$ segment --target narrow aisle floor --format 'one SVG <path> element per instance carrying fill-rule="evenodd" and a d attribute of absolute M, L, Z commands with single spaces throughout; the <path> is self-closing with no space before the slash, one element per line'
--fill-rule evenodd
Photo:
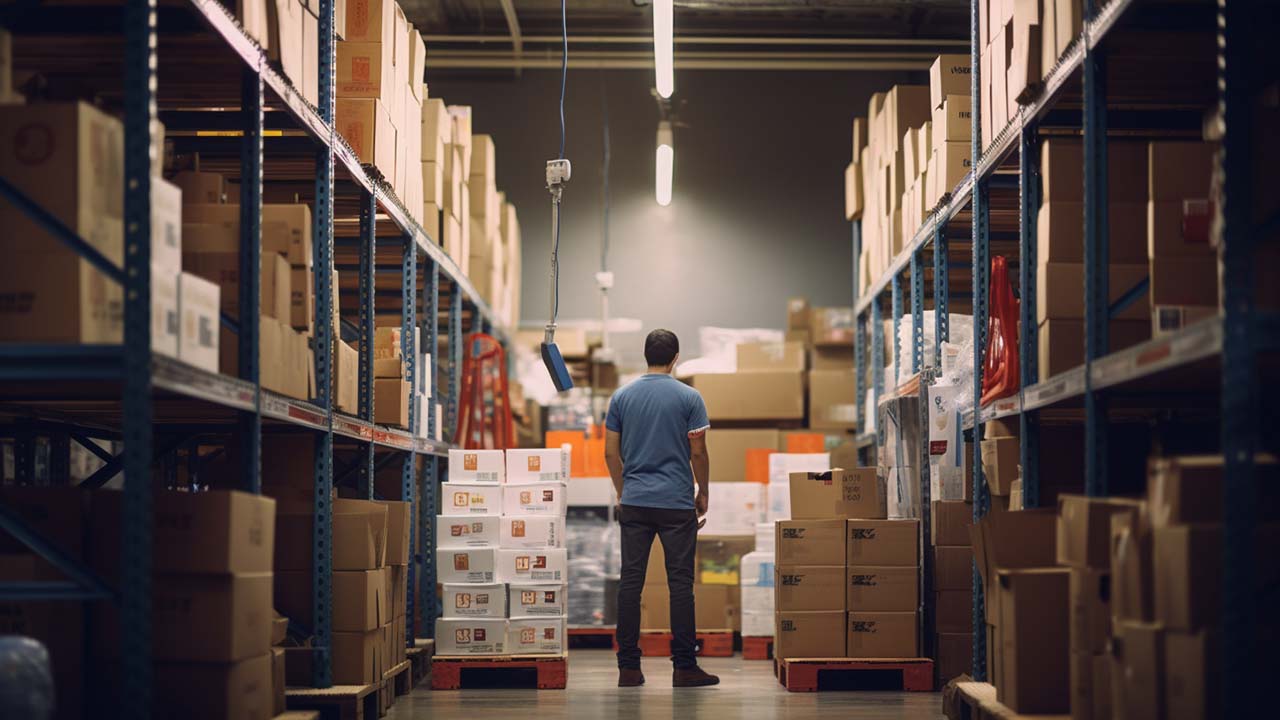
<path fill-rule="evenodd" d="M 671 665 L 667 658 L 644 658 L 646 685 L 640 688 L 616 688 L 615 654 L 607 650 L 575 650 L 570 653 L 567 690 L 480 689 L 453 691 L 432 691 L 427 682 L 420 685 L 407 697 L 400 698 L 387 717 L 391 720 L 419 720 L 427 718 L 464 718 L 468 720 L 508 719 L 518 717 L 624 720 L 690 719 L 727 720 L 734 718 L 793 718 L 797 720 L 843 718 L 862 720 L 942 719 L 939 693 L 857 692 L 787 693 L 772 675 L 771 661 L 743 661 L 741 657 L 700 659 L 702 667 L 721 676 L 721 685 L 712 688 L 674 689 L 670 687 Z"/>

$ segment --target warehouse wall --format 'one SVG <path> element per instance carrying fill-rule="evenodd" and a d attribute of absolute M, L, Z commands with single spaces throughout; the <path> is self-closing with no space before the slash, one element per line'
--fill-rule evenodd
<path fill-rule="evenodd" d="M 678 118 L 689 127 L 676 128 L 674 200 L 668 208 L 654 201 L 654 151 L 658 115 L 649 71 L 570 71 L 566 98 L 567 154 L 574 164 L 574 176 L 565 193 L 562 220 L 560 320 L 599 317 L 599 300 L 592 275 L 600 266 L 604 97 L 607 93 L 612 152 L 610 266 L 617 280 L 611 296 L 611 315 L 641 319 L 645 331 L 665 325 L 682 336 L 685 358 L 696 355 L 698 326 L 783 327 L 786 297 L 805 294 L 817 304 L 849 304 L 852 256 L 849 225 L 843 218 L 843 170 L 849 159 L 851 117 L 865 114 L 869 94 L 912 78 L 902 73 L 688 72 L 677 74 L 677 97 L 685 101 Z M 527 70 L 519 80 L 509 75 L 481 79 L 433 78 L 428 68 L 429 95 L 474 108 L 474 130 L 495 136 L 499 185 L 519 209 L 524 245 L 522 323 L 544 324 L 548 313 L 549 196 L 544 187 L 544 165 L 557 154 L 559 72 Z M 638 348 L 641 336 L 622 336 L 620 343 Z"/>

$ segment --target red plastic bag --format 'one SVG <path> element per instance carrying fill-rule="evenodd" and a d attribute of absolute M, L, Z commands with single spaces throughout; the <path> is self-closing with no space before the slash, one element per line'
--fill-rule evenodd
<path fill-rule="evenodd" d="M 1018 340 L 1019 304 L 1014 297 L 1008 275 L 1007 260 L 1002 256 L 992 257 L 987 342 L 984 352 L 982 405 L 986 405 L 995 400 L 1015 394 L 1020 388 L 1020 364 Z"/>

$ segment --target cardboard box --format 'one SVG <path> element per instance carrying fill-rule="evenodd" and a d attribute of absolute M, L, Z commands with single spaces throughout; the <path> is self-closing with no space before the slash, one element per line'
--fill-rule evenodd
<path fill-rule="evenodd" d="M 508 597 L 507 586 L 503 584 L 477 584 L 469 583 L 461 584 L 449 583 L 443 585 L 442 606 L 443 617 L 448 619 L 476 617 L 493 618 L 506 618 L 508 611 Z"/>
<path fill-rule="evenodd" d="M 997 691 L 999 701 L 1018 713 L 1065 713 L 1070 711 L 1069 677 L 1069 657 L 1067 623 L 1068 570 L 1064 568 L 1043 568 L 999 569 L 1001 657 L 1002 669 Z"/>
<path fill-rule="evenodd" d="M 919 566 L 919 523 L 914 520 L 879 520 L 851 519 L 847 522 L 846 545 L 847 562 L 852 565 L 897 566 Z"/>
<path fill-rule="evenodd" d="M 219 358 L 219 320 L 220 291 L 217 285 L 195 275 L 184 272 L 178 275 L 178 311 L 180 320 L 178 344 L 179 359 L 193 366 L 209 372 L 218 372 Z"/>
<path fill-rule="evenodd" d="M 1074 369 L 1084 363 L 1084 320 L 1050 318 L 1040 323 L 1037 333 L 1040 376 L 1046 378 Z M 1112 320 L 1109 325 L 1109 348 L 1113 353 L 1151 339 L 1152 327 L 1150 320 Z"/>
<path fill-rule="evenodd" d="M 153 585 L 153 654 L 158 660 L 221 663 L 235 662 L 268 653 L 270 649 L 270 627 L 272 616 L 272 579 L 270 571 L 216 575 L 176 574 L 158 574 Z M 190 628 L 199 625 L 205 632 L 189 633 Z"/>
<path fill-rule="evenodd" d="M 386 564 L 391 565 L 403 566 L 408 564 L 410 552 L 410 530 L 413 519 L 411 513 L 412 506 L 411 502 L 383 500 L 378 502 L 387 508 L 387 521 Z"/>
<path fill-rule="evenodd" d="M 997 569 L 1015 569 L 1051 566 L 1056 560 L 1056 510 L 1041 509 L 1016 512 L 990 512 L 972 526 L 971 535 L 976 566 L 985 585 L 985 598 L 986 620 L 988 624 L 999 623 L 1001 595 L 996 581 Z"/>
<path fill-rule="evenodd" d="M 937 675 L 940 683 L 944 684 L 963 674 L 971 675 L 972 663 L 972 633 L 938 633 L 935 639 L 935 663 Z"/>
<path fill-rule="evenodd" d="M 1041 205 L 1037 215 L 1037 263 L 1084 263 L 1084 206 L 1082 201 L 1056 199 Z M 1148 207 L 1146 203 L 1131 201 L 1115 201 L 1108 203 L 1108 262 L 1112 264 L 1139 264 L 1147 261 L 1147 225 Z"/>
<path fill-rule="evenodd" d="M 379 99 L 387 104 L 391 117 L 397 117 L 398 106 L 394 97 L 395 87 L 394 44 L 348 40 L 335 43 L 335 84 L 337 96 L 344 99 L 356 98 Z"/>
<path fill-rule="evenodd" d="M 845 611 L 846 583 L 845 567 L 841 565 L 826 566 L 778 564 L 775 568 L 775 608 L 779 611 Z"/>
<path fill-rule="evenodd" d="M 778 564 L 843 566 L 845 562 L 845 520 L 838 518 L 826 519 L 792 520 L 778 521 L 775 526 L 775 555 Z"/>
<path fill-rule="evenodd" d="M 352 684 L 363 685 L 379 681 L 385 669 L 383 663 L 383 630 L 379 628 L 368 632 L 334 632 L 331 636 L 332 677 L 335 684 Z"/>
<path fill-rule="evenodd" d="M 789 477 L 791 517 L 797 519 L 820 518 L 860 518 L 871 519 L 884 518 L 886 513 L 885 490 L 877 475 L 875 468 L 856 468 L 851 470 L 836 469 L 824 472 L 792 473 Z"/>
<path fill-rule="evenodd" d="M 936 631 L 949 633 L 972 632 L 973 622 L 973 595 L 972 590 L 939 590 L 934 593 L 934 624 Z"/>
<path fill-rule="evenodd" d="M 333 538 L 332 569 L 337 570 L 362 570 L 379 568 L 385 564 L 387 543 L 388 511 L 385 505 L 372 501 L 344 499 L 337 499 L 332 502 L 333 521 Z"/>
<path fill-rule="evenodd" d="M 972 132 L 972 111 L 970 94 L 966 92 L 946 96 L 939 108 L 935 110 L 931 124 L 932 136 L 930 142 L 930 149 L 933 154 L 940 152 L 946 143 L 953 142 L 970 144 Z M 940 192 L 949 192 L 953 186 L 939 187 Z M 958 147 L 955 152 L 961 152 Z"/>
<path fill-rule="evenodd" d="M 1008 496 L 1013 482 L 1020 477 L 1020 447 L 1018 438 L 996 438 L 981 441 L 983 474 L 991 494 L 999 496 Z"/>
<path fill-rule="evenodd" d="M 334 376 L 333 380 L 335 392 L 334 397 L 334 406 L 339 410 L 353 415 L 359 412 L 359 355 L 357 350 L 344 342 L 339 341 L 334 344 L 335 351 L 333 357 Z"/>
<path fill-rule="evenodd" d="M 1138 720 L 1162 718 L 1167 717 L 1165 710 L 1165 628 L 1157 623 L 1122 621 L 1116 625 L 1115 651 L 1117 675 L 1113 675 L 1113 686 L 1118 702 L 1114 710 L 1117 716 Z"/>
<path fill-rule="evenodd" d="M 560 482 L 545 482 L 525 485 L 503 485 L 502 490 L 503 497 L 502 506 L 507 514 L 524 516 L 533 515 L 540 515 L 564 517 L 567 505 L 567 484 Z"/>
<path fill-rule="evenodd" d="M 837 658 L 846 656 L 846 612 L 822 612 L 780 611 L 775 614 L 774 658 Z"/>
<path fill-rule="evenodd" d="M 540 617 L 536 618 L 513 619 L 508 622 L 508 633 L 506 643 L 506 652 L 513 655 L 556 655 L 564 653 L 567 648 L 565 629 L 565 621 L 563 617 Z"/>
<path fill-rule="evenodd" d="M 449 480 L 454 483 L 501 483 L 505 477 L 506 463 L 505 456 L 502 450 L 473 450 L 451 449 L 449 453 Z"/>
<path fill-rule="evenodd" d="M 564 518 L 546 515 L 516 516 L 504 514 L 499 521 L 500 547 L 517 549 L 562 548 L 564 544 Z"/>
<path fill-rule="evenodd" d="M 845 216 L 847 220 L 859 219 L 862 215 L 864 203 L 864 193 L 862 179 L 862 170 L 855 162 L 846 166 L 844 178 L 845 196 Z"/>
<path fill-rule="evenodd" d="M 755 342 L 736 345 L 737 369 L 740 371 L 806 371 L 806 355 L 804 346 L 797 342 Z"/>
<path fill-rule="evenodd" d="M 735 586 L 695 583 L 693 589 L 695 608 L 695 626 L 701 630 L 740 630 L 739 605 L 739 589 Z"/>
<path fill-rule="evenodd" d="M 467 583 L 476 584 L 493 584 L 497 578 L 498 549 L 491 547 L 468 547 L 464 548 L 437 548 L 437 581 L 443 584 Z"/>
<path fill-rule="evenodd" d="M 1065 201 L 1083 201 L 1083 158 L 1081 140 L 1072 138 L 1048 138 L 1041 143 L 1041 172 L 1043 197 L 1045 202 Z M 1110 202 L 1147 202 L 1147 147 L 1144 143 L 1116 141 L 1108 144 L 1108 190 Z"/>
<path fill-rule="evenodd" d="M 791 331 L 796 330 L 808 330 L 810 325 L 810 308 L 808 300 L 802 297 L 793 297 L 787 299 L 787 330 Z M 855 119 L 855 134 L 857 133 L 858 123 L 858 119 Z"/>
<path fill-rule="evenodd" d="M 442 512 L 452 515 L 499 515 L 502 511 L 502 488 L 495 484 L 487 483 L 457 482 L 446 482 L 441 485 L 441 504 Z"/>
<path fill-rule="evenodd" d="M 180 189 L 182 204 L 223 204 L 226 200 L 226 190 L 223 176 L 218 173 L 187 170 L 176 173 L 171 179 L 172 183 Z"/>
<path fill-rule="evenodd" d="M 856 400 L 856 377 L 853 369 L 847 368 L 842 370 L 814 370 L 809 373 L 809 427 L 814 429 L 837 430 L 855 430 L 858 424 Z"/>
<path fill-rule="evenodd" d="M 1154 617 L 1153 537 L 1145 512 L 1138 515 L 1116 514 L 1111 516 L 1110 537 L 1111 612 L 1114 619 L 1149 620 Z"/>
<path fill-rule="evenodd" d="M 732 373 L 695 375 L 692 379 L 692 385 L 703 396 L 711 422 L 725 420 L 773 420 L 802 419 L 804 415 L 803 373 L 796 371 L 748 371 Z"/>
<path fill-rule="evenodd" d="M 879 612 L 916 611 L 919 606 L 919 567 L 868 566 L 850 565 L 845 569 L 845 607 L 851 612 Z"/>
<path fill-rule="evenodd" d="M 508 587 L 508 605 L 510 618 L 535 617 L 554 617 L 563 616 L 566 612 L 566 585 L 526 584 L 513 584 Z"/>
<path fill-rule="evenodd" d="M 396 130 L 390 112 L 376 96 L 370 97 L 341 97 L 335 100 L 335 127 L 350 146 L 362 164 L 373 164 L 385 178 L 393 178 L 396 165 Z M 338 43 L 339 50 L 349 43 Z"/>
<path fill-rule="evenodd" d="M 776 430 L 727 430 L 712 428 L 706 432 L 708 455 L 712 457 L 710 481 L 715 482 L 767 481 L 767 467 L 763 478 L 748 478 L 747 463 L 748 451 L 752 449 L 775 451 L 780 447 L 780 433 Z"/>
<path fill-rule="evenodd" d="M 970 532 L 973 522 L 973 509 L 971 504 L 961 501 L 933 501 L 931 505 L 931 539 L 933 545 L 961 545 L 968 546 L 970 542 Z"/>
<path fill-rule="evenodd" d="M 1112 719 L 1111 704 L 1111 658 L 1109 654 L 1103 653 L 1096 654 L 1074 652 L 1070 653 L 1070 696 L 1072 720 L 1108 720 Z"/>
<path fill-rule="evenodd" d="M 1147 503 L 1151 525 L 1155 528 L 1181 524 L 1223 523 L 1223 499 L 1224 493 L 1223 460 L 1221 455 L 1154 458 L 1148 464 Z M 1255 460 L 1255 472 L 1258 477 L 1252 502 L 1260 518 L 1270 518 L 1280 514 L 1280 472 L 1280 466 L 1271 457 L 1257 456 Z"/>
<path fill-rule="evenodd" d="M 1077 495 L 1060 495 L 1058 499 L 1059 518 L 1057 524 L 1057 564 L 1071 567 L 1102 569 L 1109 568 L 1110 517 L 1117 513 L 1136 514 L 1139 510 L 1138 501 L 1116 498 L 1093 498 Z"/>
<path fill-rule="evenodd" d="M 1074 654 L 1098 654 L 1106 651 L 1111 634 L 1111 612 L 1110 603 L 1111 581 L 1109 569 L 1071 568 L 1069 582 L 1070 632 L 1069 646 Z"/>
<path fill-rule="evenodd" d="M 315 292 L 312 273 L 308 268 L 294 266 L 291 271 L 290 294 L 290 324 L 293 328 L 304 331 L 308 331 L 312 328 L 315 315 Z"/>
<path fill-rule="evenodd" d="M 391 619 L 388 596 L 386 590 L 387 570 L 383 568 L 376 570 L 350 571 L 335 571 L 332 576 L 332 626 L 334 631 L 349 632 L 372 631 Z"/>
<path fill-rule="evenodd" d="M 970 140 L 962 141 L 946 141 L 938 149 L 938 163 L 939 181 L 944 192 L 949 192 L 958 185 L 963 178 L 972 170 L 972 163 L 971 154 L 972 146 Z"/>
<path fill-rule="evenodd" d="M 1215 624 L 1220 616 L 1221 554 L 1222 528 L 1216 525 L 1184 525 L 1153 529 L 1155 619 L 1170 630 L 1193 631 Z M 1255 568 L 1257 587 L 1271 587 L 1280 580 L 1280 561 L 1269 555 L 1257 557 Z M 1280 539 L 1280 527 L 1263 525 L 1257 529 L 1257 547 L 1273 547 Z"/>
<path fill-rule="evenodd" d="M 1148 198 L 1151 203 L 1206 198 L 1210 196 L 1210 181 L 1213 169 L 1216 144 L 1207 142 L 1180 142 L 1163 141 L 1148 143 Z"/>
<path fill-rule="evenodd" d="M 177 359 L 180 330 L 178 287 L 177 273 L 171 272 L 153 263 L 151 267 L 151 342 L 153 352 Z"/>
<path fill-rule="evenodd" d="M 932 548 L 934 578 L 933 587 L 938 590 L 972 590 L 973 582 L 973 565 L 974 559 L 972 548 L 967 546 L 936 546 Z"/>
<path fill-rule="evenodd" d="M 0 136 L 5 150 L 0 155 L 0 175 L 117 265 L 123 265 L 123 129 L 119 121 L 85 103 L 42 103 L 0 107 Z M 0 219 L 7 231 L 0 248 L 11 260 L 0 267 L 0 282 L 5 302 L 0 303 L 0 341 L 71 343 L 121 343 L 123 331 L 123 291 L 11 203 L 0 204 Z"/>
<path fill-rule="evenodd" d="M 1197 718 L 1221 717 L 1221 663 L 1219 650 L 1220 636 L 1216 630 L 1204 630 L 1193 634 L 1170 630 L 1164 633 L 1164 704 L 1170 720 L 1193 720 Z"/>
<path fill-rule="evenodd" d="M 812 339 L 815 346 L 838 346 L 851 347 L 853 338 L 854 322 L 852 307 L 813 307 L 810 311 L 810 323 L 809 328 Z"/>
<path fill-rule="evenodd" d="M 930 109 L 941 107 L 948 96 L 969 96 L 971 89 L 971 58 L 969 54 L 944 54 L 937 57 L 930 69 Z"/>
<path fill-rule="evenodd" d="M 552 482 L 568 482 L 570 474 L 570 452 L 563 448 L 537 449 L 517 449 L 513 448 L 506 451 L 506 473 L 503 482 L 513 485 L 524 484 L 536 484 Z"/>
<path fill-rule="evenodd" d="M 918 615 L 914 612 L 848 612 L 846 656 L 856 658 L 912 658 L 918 656 Z"/>
<path fill-rule="evenodd" d="M 272 647 L 271 652 L 272 682 L 272 703 L 271 718 L 286 712 L 286 696 L 285 692 L 286 686 L 286 655 L 283 647 Z"/>
<path fill-rule="evenodd" d="M 155 704 L 171 717 L 193 718 L 242 718 L 246 720 L 269 720 L 273 715 L 273 661 L 271 652 L 264 653 L 235 663 L 157 663 L 154 667 L 154 679 L 156 691 Z"/>
<path fill-rule="evenodd" d="M 504 548 L 497 551 L 497 581 L 509 583 L 559 583 L 568 581 L 566 549 L 560 548 L 534 549 L 510 549 Z"/>
<path fill-rule="evenodd" d="M 851 347 L 836 346 L 811 347 L 809 354 L 810 367 L 814 370 L 848 370 L 854 366 L 854 361 Z"/>
<path fill-rule="evenodd" d="M 1060 55 L 1072 41 L 1080 37 L 1082 30 L 1082 0 L 1054 0 L 1054 10 L 1055 16 L 1054 25 L 1056 37 L 1055 45 Z"/>
<path fill-rule="evenodd" d="M 375 379 L 374 383 L 375 401 L 375 422 L 405 428 L 409 427 L 409 409 L 410 383 L 404 380 L 392 379 Z"/>
<path fill-rule="evenodd" d="M 1214 264 L 1203 259 L 1165 258 L 1154 258 L 1149 264 L 1149 279 L 1148 300 L 1153 305 L 1175 305 L 1217 307 L 1219 303 L 1218 275 Z"/>

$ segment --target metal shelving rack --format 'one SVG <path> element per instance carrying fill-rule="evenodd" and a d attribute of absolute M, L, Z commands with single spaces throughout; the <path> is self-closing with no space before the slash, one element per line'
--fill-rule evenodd
<path fill-rule="evenodd" d="M 884 292 L 891 293 L 895 336 L 894 369 L 900 360 L 896 338 L 904 273 L 910 277 L 913 320 L 912 369 L 919 371 L 923 275 L 932 265 L 938 364 L 941 344 L 947 337 L 949 295 L 949 242 L 962 238 L 970 244 L 975 337 L 987 329 L 986 299 L 991 250 L 991 197 L 998 171 L 1008 174 L 1007 160 L 1017 155 L 1019 280 L 1021 299 L 1020 371 L 1024 386 L 1017 395 L 981 407 L 982 337 L 975 340 L 974 408 L 962 419 L 973 440 L 973 488 L 975 521 L 990 509 L 977 444 L 983 422 L 1000 417 L 1019 417 L 1024 504 L 1030 508 L 1040 505 L 1039 432 L 1041 411 L 1053 407 L 1082 409 L 1086 446 L 1083 486 L 1089 495 L 1108 495 L 1106 440 L 1108 393 L 1122 388 L 1159 389 L 1163 374 L 1192 372 L 1220 378 L 1221 446 L 1226 473 L 1223 597 L 1223 715 L 1245 714 L 1257 705 L 1258 649 L 1251 633 L 1258 616 L 1251 538 L 1258 520 L 1251 504 L 1255 452 L 1260 448 L 1259 352 L 1275 346 L 1275 319 L 1254 309 L 1254 256 L 1266 226 L 1253 226 L 1247 198 L 1252 196 L 1249 155 L 1255 132 L 1249 113 L 1250 98 L 1265 82 L 1248 53 L 1259 46 L 1262 3 L 1251 0 L 1218 0 L 1215 18 L 1195 26 L 1217 36 L 1217 102 L 1223 125 L 1224 218 L 1221 285 L 1224 291 L 1222 314 L 1116 353 L 1108 348 L 1108 244 L 1106 171 L 1108 112 L 1105 65 L 1108 39 L 1143 0 L 1085 0 L 1083 31 L 1044 76 L 1041 90 L 982 152 L 978 2 L 971 2 L 973 170 L 942 200 L 881 276 L 860 289 L 855 264 L 861 248 L 860 220 L 853 223 L 856 370 L 860 423 L 869 370 L 874 403 L 885 397 L 882 309 Z M 1036 212 L 1040 204 L 1039 129 L 1077 78 L 1080 82 L 1079 122 L 1084 134 L 1086 363 L 1048 378 L 1039 373 L 1035 319 Z M 973 677 L 985 681 L 986 655 L 982 587 L 975 568 L 973 615 Z M 923 497 L 929 497 L 928 463 L 922 465 Z M 952 224 L 970 226 L 948 234 Z"/>
<path fill-rule="evenodd" d="M 334 0 L 319 0 L 319 108 L 310 105 L 222 5 L 212 0 L 189 0 L 163 8 L 165 21 L 191 32 L 236 64 L 233 88 L 202 103 L 191 120 L 188 95 L 183 93 L 174 114 L 182 122 L 231 124 L 237 130 L 226 169 L 239 172 L 241 223 L 238 337 L 240 378 L 208 372 L 151 352 L 150 291 L 152 124 L 167 86 L 159 78 L 167 37 L 157 31 L 156 0 L 124 0 L 115 34 L 91 23 L 75 23 L 77 31 L 120 39 L 123 47 L 123 113 L 125 133 L 125 267 L 117 267 L 12 186 L 0 180 L 0 196 L 27 212 L 49 232 L 91 262 L 125 290 L 124 343 L 119 346 L 0 345 L 0 383 L 24 383 L 29 397 L 46 389 L 54 400 L 29 405 L 0 403 L 15 422 L 0 429 L 14 437 L 15 481 L 27 485 L 35 479 L 36 436 L 48 436 L 54 470 L 67 468 L 71 441 L 80 443 L 108 463 L 81 486 L 99 487 L 123 471 L 122 585 L 114 590 L 26 526 L 14 513 L 0 505 L 0 526 L 64 572 L 69 582 L 0 583 L 0 598 L 112 600 L 121 607 L 122 636 L 120 689 L 124 716 L 150 717 L 152 681 L 150 620 L 152 467 L 201 433 L 218 432 L 241 440 L 243 490 L 261 492 L 261 446 L 264 429 L 316 434 L 314 513 L 314 685 L 330 687 L 331 516 L 329 499 L 334 485 L 353 477 L 360 496 L 373 498 L 375 469 L 402 460 L 401 498 L 414 504 L 414 537 L 422 546 L 409 565 L 409 588 L 419 588 L 425 607 L 414 608 L 414 592 L 406 599 L 408 641 L 432 634 L 435 614 L 434 516 L 450 443 L 420 438 L 413 432 L 374 423 L 373 358 L 377 276 L 400 275 L 399 311 L 412 396 L 416 397 L 414 329 L 419 327 L 431 352 L 432 398 L 443 390 L 449 429 L 456 419 L 464 332 L 483 331 L 508 344 L 510 335 L 454 261 L 413 220 L 387 185 L 364 167 L 334 128 Z M 306 402 L 261 389 L 259 379 L 259 250 L 264 182 L 279 151 L 297 160 L 298 138 L 315 169 L 287 179 L 312 184 L 316 397 Z M 332 308 L 340 288 L 331 287 L 336 251 L 358 255 L 359 411 L 354 416 L 332 410 Z M 358 231 L 351 237 L 336 237 L 335 216 L 353 200 L 358 208 Z M 289 126 L 290 144 L 264 146 L 266 116 Z M 359 461 L 341 472 L 335 468 L 334 439 L 355 450 Z M 76 411 L 82 385 L 72 381 L 94 381 L 93 413 Z M 443 389 L 436 381 L 441 330 L 449 348 Z M 123 454 L 117 458 L 92 443 L 91 437 L 123 441 Z M 378 249 L 398 249 L 401 263 L 378 265 Z M 17 18 L 15 32 L 42 19 L 36 11 Z M 435 412 L 425 407 L 429 438 L 437 431 Z M 180 441 L 154 442 L 158 431 L 183 435 Z M 418 407 L 410 405 L 410 428 L 416 427 Z"/>

